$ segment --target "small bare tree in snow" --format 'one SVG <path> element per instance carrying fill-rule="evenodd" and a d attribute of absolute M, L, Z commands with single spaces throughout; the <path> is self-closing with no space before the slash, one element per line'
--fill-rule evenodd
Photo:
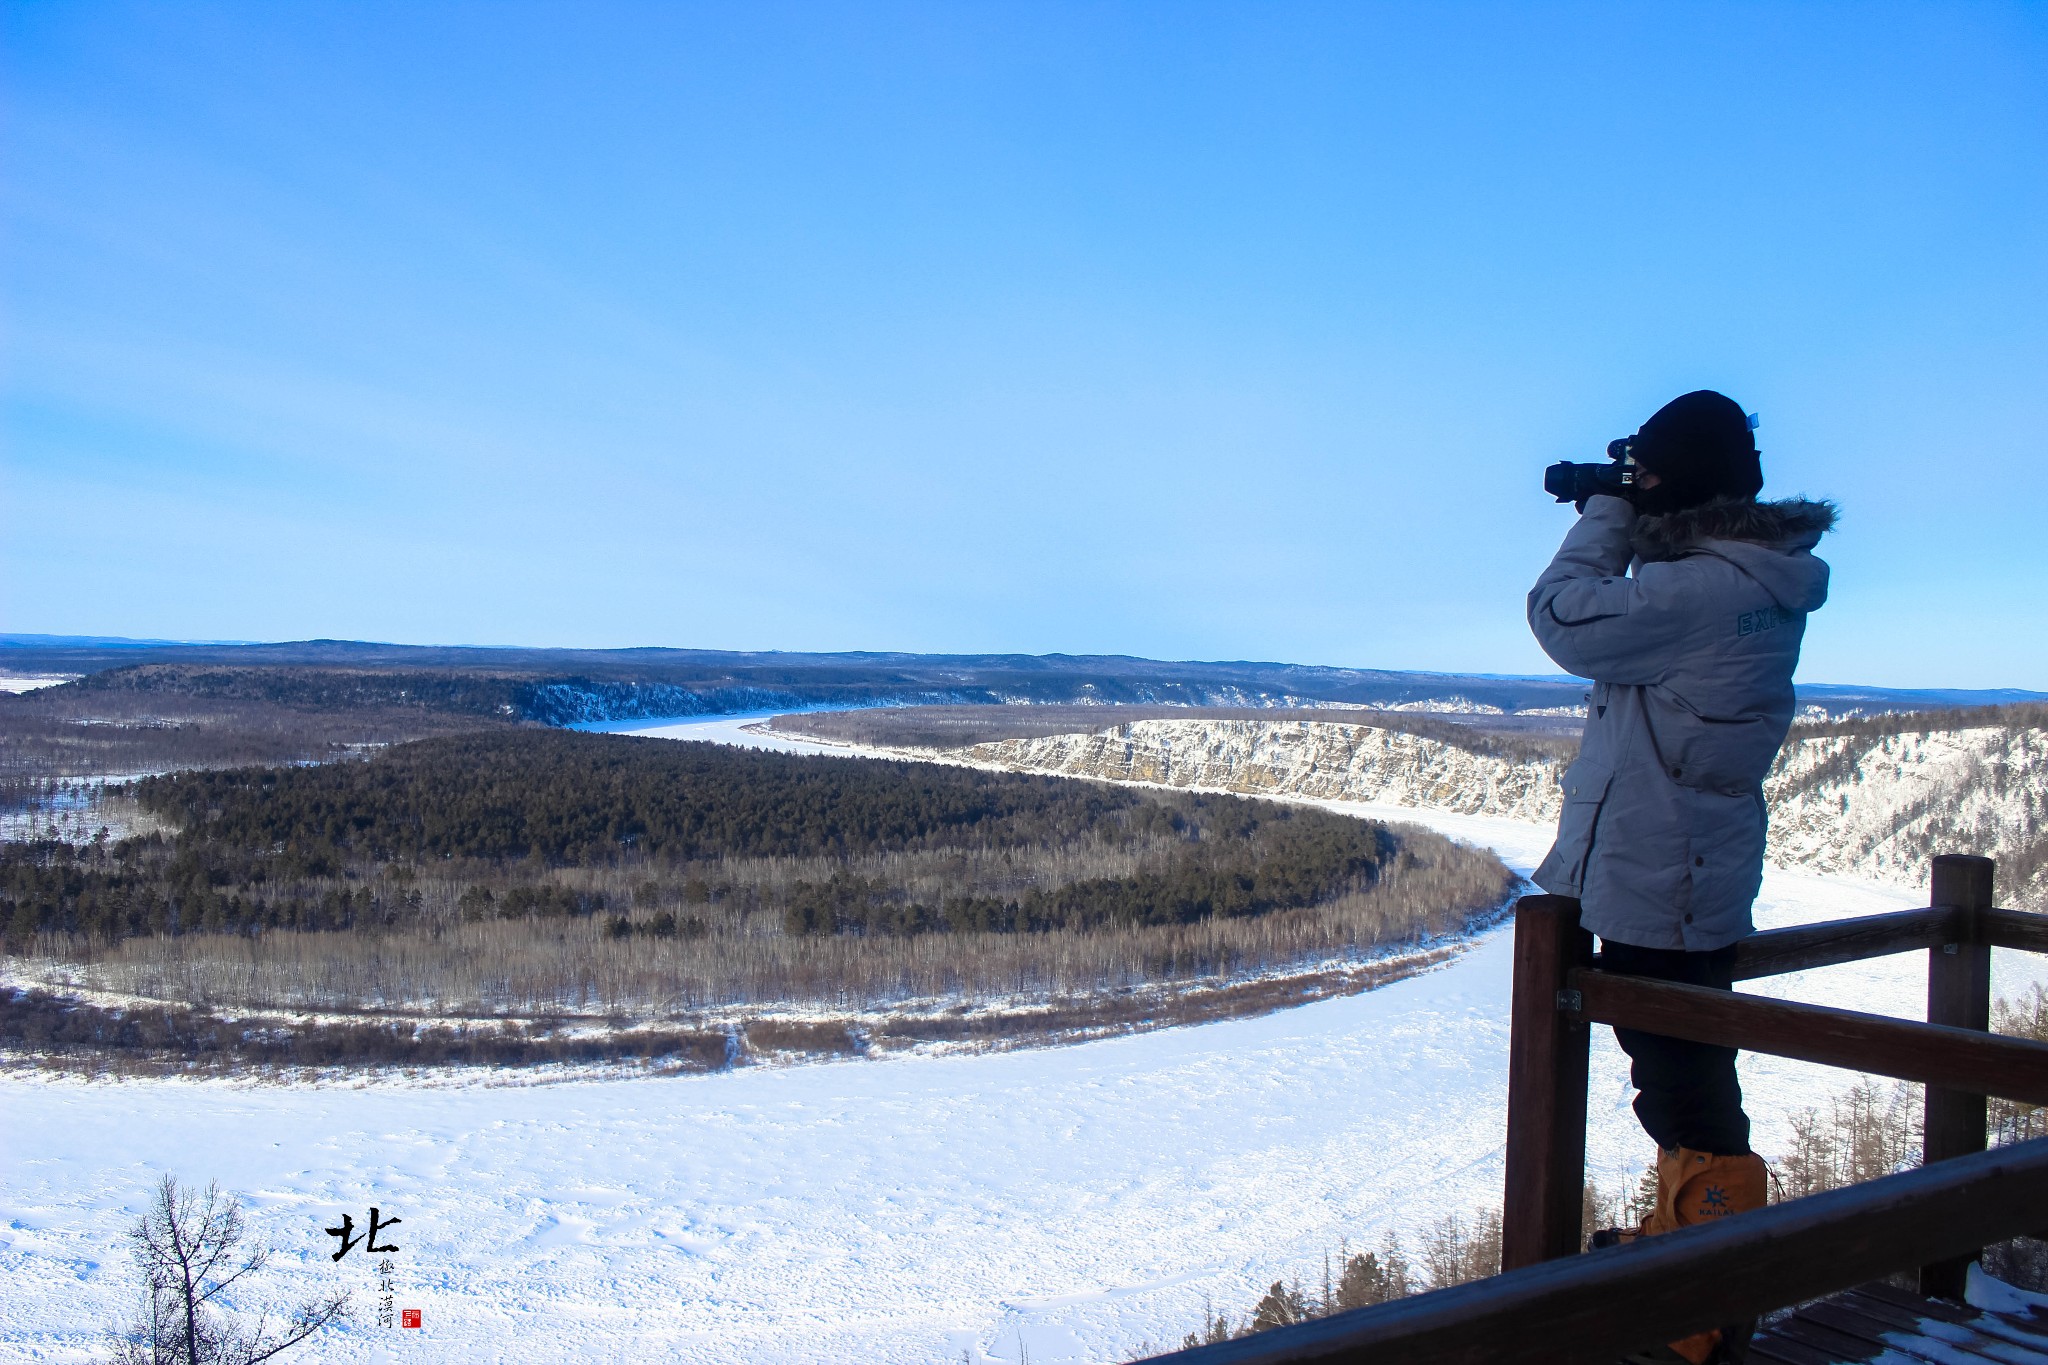
<path fill-rule="evenodd" d="M 257 1365 L 301 1343 L 346 1314 L 349 1300 L 345 1293 L 307 1300 L 274 1323 L 268 1309 L 260 1312 L 252 1326 L 238 1320 L 223 1293 L 267 1265 L 269 1249 L 249 1236 L 240 1199 L 210 1183 L 203 1193 L 181 1185 L 167 1173 L 154 1190 L 149 1208 L 128 1232 L 142 1275 L 147 1299 L 137 1320 L 113 1334 L 114 1365 Z"/>

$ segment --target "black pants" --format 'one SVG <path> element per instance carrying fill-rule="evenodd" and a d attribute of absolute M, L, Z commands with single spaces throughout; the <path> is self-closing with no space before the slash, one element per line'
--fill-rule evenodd
<path fill-rule="evenodd" d="M 1683 1147 L 1716 1155 L 1748 1154 L 1749 1121 L 1742 1107 L 1734 1049 L 1667 1038 L 1630 1029 L 1615 1028 L 1616 1040 L 1632 1061 L 1631 1079 L 1640 1092 L 1633 1107 L 1645 1131 L 1663 1148 Z M 1733 945 L 1711 952 L 1652 949 L 1602 939 L 1603 966 L 1613 972 L 1724 990 L 1731 988 L 1735 951 Z"/>

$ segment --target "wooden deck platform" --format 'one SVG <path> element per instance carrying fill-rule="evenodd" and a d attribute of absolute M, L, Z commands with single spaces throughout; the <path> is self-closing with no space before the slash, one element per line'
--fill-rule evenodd
<path fill-rule="evenodd" d="M 1999 1365 L 2048 1365 L 2048 1313 L 2037 1307 L 1998 1311 L 1926 1298 L 1880 1283 L 1854 1289 L 1802 1307 L 1760 1330 L 1750 1348 L 1751 1365 L 1847 1365 L 1878 1361 L 1883 1365 L 1973 1365 L 1977 1362 L 1995 1362 Z"/>

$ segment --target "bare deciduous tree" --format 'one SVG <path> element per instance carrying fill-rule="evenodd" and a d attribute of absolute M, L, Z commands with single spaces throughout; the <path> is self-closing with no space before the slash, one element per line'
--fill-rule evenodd
<path fill-rule="evenodd" d="M 167 1173 L 153 1192 L 150 1206 L 128 1232 L 148 1297 L 136 1322 L 112 1334 L 115 1365 L 257 1365 L 297 1345 L 347 1314 L 346 1292 L 308 1300 L 273 1323 L 270 1310 L 259 1311 L 253 1326 L 238 1320 L 224 1293 L 266 1266 L 269 1249 L 249 1235 L 240 1199 L 210 1183 L 202 1193 L 181 1185 Z"/>

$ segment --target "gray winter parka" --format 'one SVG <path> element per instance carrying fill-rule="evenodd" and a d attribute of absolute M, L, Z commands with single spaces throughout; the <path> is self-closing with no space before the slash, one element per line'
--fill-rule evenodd
<path fill-rule="evenodd" d="M 1546 891 L 1580 898 L 1583 926 L 1604 938 L 1648 948 L 1710 951 L 1752 931 L 1751 907 L 1761 881 L 1766 819 L 1761 783 L 1789 729 L 1794 707 L 1793 677 L 1807 616 L 1826 601 L 1829 567 L 1810 551 L 1835 521 L 1827 502 L 1727 500 L 1659 517 L 1642 517 L 1621 497 L 1594 496 L 1528 598 L 1529 624 L 1545 652 L 1565 671 L 1594 680 L 1580 755 L 1563 775 L 1564 803 L 1555 844 L 1533 877 Z"/>

